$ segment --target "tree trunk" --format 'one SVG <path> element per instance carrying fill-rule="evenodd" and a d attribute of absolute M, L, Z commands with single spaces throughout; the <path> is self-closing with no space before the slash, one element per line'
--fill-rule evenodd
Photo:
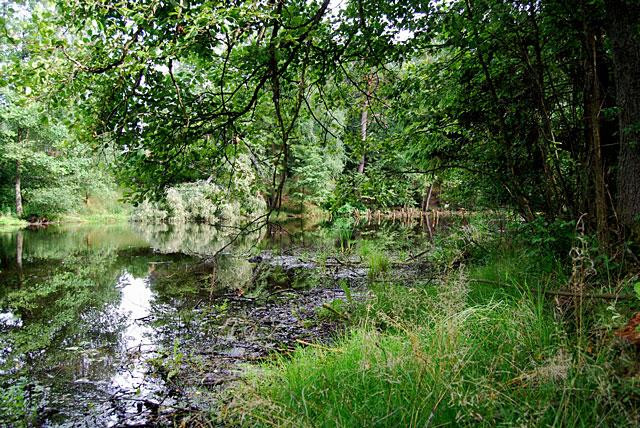
<path fill-rule="evenodd" d="M 361 124 L 362 155 L 358 167 L 358 172 L 362 174 L 364 171 L 366 160 L 366 143 L 367 135 L 368 119 L 369 99 L 371 95 L 371 90 L 372 76 L 366 76 L 367 82 L 367 87 L 365 97 L 362 108 L 360 126 Z"/>
<path fill-rule="evenodd" d="M 363 174 L 366 161 L 366 156 L 364 152 L 361 157 L 361 159 L 358 166 L 358 173 Z"/>
<path fill-rule="evenodd" d="M 365 147 L 367 136 L 368 114 L 368 104 L 369 102 L 368 97 L 368 93 L 363 104 L 361 115 L 361 132 L 362 150 L 362 154 L 360 162 L 358 166 L 358 173 L 364 173 L 364 169 L 366 161 L 366 154 Z"/>
<path fill-rule="evenodd" d="M 614 74 L 616 82 L 616 93 L 617 105 L 620 110 L 619 119 L 620 148 L 618 160 L 617 193 L 618 216 L 623 225 L 632 230 L 637 223 L 640 212 L 640 24 L 640 3 L 636 0 L 606 0 L 608 36 L 611 42 L 614 64 Z"/>
<path fill-rule="evenodd" d="M 15 191 L 16 203 L 16 213 L 19 218 L 23 215 L 23 210 L 21 190 L 21 176 L 20 167 L 21 169 L 20 161 L 16 161 L 16 166 Z"/>
<path fill-rule="evenodd" d="M 433 183 L 431 183 L 428 188 L 428 189 L 423 198 L 422 209 L 423 212 L 428 211 L 430 206 L 432 193 L 433 187 Z"/>
<path fill-rule="evenodd" d="M 585 66 L 585 75 L 586 87 L 584 93 L 584 113 L 586 124 L 586 137 L 590 155 L 591 173 L 593 181 L 594 195 L 593 208 L 591 212 L 595 212 L 597 236 L 601 244 L 606 247 L 609 241 L 608 230 L 608 222 L 604 167 L 602 157 L 602 148 L 600 130 L 600 115 L 603 99 L 599 83 L 597 68 L 598 57 L 597 52 L 597 36 L 590 28 L 585 29 L 587 59 Z"/>

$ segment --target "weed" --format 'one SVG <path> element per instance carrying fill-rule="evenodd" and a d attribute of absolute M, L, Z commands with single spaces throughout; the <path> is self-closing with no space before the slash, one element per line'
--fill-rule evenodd
<path fill-rule="evenodd" d="M 33 385 L 28 385 L 25 379 L 21 378 L 16 382 L 7 386 L 4 390 L 0 390 L 0 423 L 7 426 L 33 426 L 36 413 L 36 407 L 28 395 L 33 395 L 34 390 L 29 393 L 29 389 L 33 389 Z"/>
<path fill-rule="evenodd" d="M 249 426 L 431 426 L 450 425 L 557 426 L 634 425 L 640 423 L 640 408 L 634 401 L 636 387 L 634 377 L 620 376 L 621 369 L 634 371 L 634 353 L 614 347 L 603 335 L 575 334 L 545 298 L 544 290 L 566 285 L 569 277 L 554 257 L 523 247 L 483 242 L 483 254 L 455 267 L 450 263 L 438 281 L 411 286 L 373 282 L 370 287 L 372 296 L 368 301 L 354 303 L 349 318 L 352 327 L 331 346 L 312 346 L 298 349 L 290 356 L 282 356 L 250 376 L 246 385 L 233 392 L 234 398 L 221 412 L 225 422 Z M 621 318 L 619 306 L 590 306 L 591 317 L 575 327 L 587 332 L 620 322 L 611 319 L 611 312 Z M 334 301 L 318 311 L 318 315 L 335 319 L 345 312 L 346 302 Z M 370 263 L 382 251 L 369 242 L 360 248 L 361 254 Z M 470 251 L 463 238 L 452 238 L 451 254 Z"/>
<path fill-rule="evenodd" d="M 353 243 L 354 226 L 354 220 L 350 217 L 340 217 L 334 222 L 332 230 L 335 237 L 340 247 L 342 253 L 350 251 Z"/>
<path fill-rule="evenodd" d="M 347 281 L 343 280 L 340 280 L 339 283 L 340 288 L 342 289 L 345 294 L 346 299 L 347 303 L 352 304 L 353 302 L 352 293 Z M 638 294 L 640 297 L 640 292 Z"/>
<path fill-rule="evenodd" d="M 326 303 L 318 308 L 316 311 L 316 315 L 319 320 L 341 321 L 342 320 L 348 319 L 347 310 L 347 305 L 344 300 L 340 299 L 335 299 L 327 303 Z"/>
<path fill-rule="evenodd" d="M 389 271 L 391 263 L 384 250 L 384 245 L 374 241 L 363 240 L 360 243 L 359 251 L 361 256 L 365 261 L 368 267 L 368 277 L 370 281 L 383 278 Z"/>
<path fill-rule="evenodd" d="M 388 273 L 390 266 L 390 262 L 388 258 L 384 253 L 380 252 L 374 252 L 369 255 L 368 262 L 369 269 L 368 270 L 368 279 L 373 280 L 383 277 Z"/>

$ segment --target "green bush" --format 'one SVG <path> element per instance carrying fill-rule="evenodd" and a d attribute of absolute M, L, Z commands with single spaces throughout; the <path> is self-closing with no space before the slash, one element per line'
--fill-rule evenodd
<path fill-rule="evenodd" d="M 59 217 L 65 213 L 72 212 L 83 204 L 81 195 L 70 188 L 62 186 L 60 187 L 47 187 L 31 189 L 24 192 L 25 205 L 24 209 L 25 217 L 33 216 L 40 218 L 54 219 Z"/>
<path fill-rule="evenodd" d="M 244 219 L 256 217 L 266 211 L 266 203 L 256 186 L 256 175 L 249 165 L 249 160 L 245 156 L 241 156 L 235 166 L 236 170 L 231 178 L 229 189 L 224 185 L 206 181 L 200 181 L 180 184 L 167 189 L 162 200 L 157 202 L 153 202 L 146 200 L 137 205 L 132 215 L 132 220 L 156 223 L 162 222 L 179 223 L 235 224 Z"/>

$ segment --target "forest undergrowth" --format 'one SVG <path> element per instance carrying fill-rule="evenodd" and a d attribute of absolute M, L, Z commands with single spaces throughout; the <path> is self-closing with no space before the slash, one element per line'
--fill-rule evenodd
<path fill-rule="evenodd" d="M 388 242 L 363 241 L 358 249 L 370 265 L 369 286 L 371 298 L 361 301 L 351 301 L 339 307 L 348 314 L 346 327 L 331 344 L 318 344 L 299 348 L 257 368 L 250 368 L 248 377 L 229 391 L 223 406 L 211 417 L 236 426 L 420 426 L 465 425 L 624 426 L 640 424 L 638 404 L 638 369 L 636 348 L 615 334 L 638 309 L 640 303 L 633 293 L 635 277 L 624 275 L 628 268 L 603 256 L 588 237 L 580 234 L 574 223 L 554 224 L 500 224 L 480 214 L 431 240 L 421 257 L 434 272 L 433 280 L 405 284 L 385 276 L 383 267 L 405 253 L 391 249 Z"/>

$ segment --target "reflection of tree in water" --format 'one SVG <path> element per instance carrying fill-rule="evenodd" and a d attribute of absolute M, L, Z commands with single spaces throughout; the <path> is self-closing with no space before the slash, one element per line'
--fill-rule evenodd
<path fill-rule="evenodd" d="M 215 254 L 229 244 L 232 239 L 234 244 L 228 250 L 237 253 L 246 253 L 261 240 L 264 233 L 262 229 L 243 235 L 238 239 L 234 239 L 240 230 L 236 228 L 219 228 L 206 224 L 189 223 L 169 224 L 162 223 L 158 224 L 133 223 L 131 227 L 147 241 L 155 251 L 163 253 L 179 253 L 204 256 Z"/>
<path fill-rule="evenodd" d="M 146 225 L 136 224 L 133 231 L 129 225 L 94 228 L 52 228 L 48 230 L 24 231 L 22 238 L 16 234 L 0 238 L 0 250 L 4 266 L 10 266 L 10 270 L 2 269 L 0 279 L 14 278 L 18 265 L 23 264 L 24 280 L 21 286 L 13 280 L 0 291 L 0 312 L 5 309 L 21 323 L 20 327 L 0 331 L 0 346 L 12 354 L 0 356 L 0 360 L 12 367 L 13 379 L 23 373 L 33 384 L 45 386 L 47 392 L 47 404 L 61 413 L 52 420 L 85 420 L 77 412 L 83 412 L 85 403 L 99 403 L 96 412 L 102 412 L 109 402 L 109 391 L 131 378 L 138 381 L 146 370 L 149 348 L 141 347 L 127 339 L 135 336 L 140 343 L 145 343 L 149 332 L 152 343 L 170 346 L 171 332 L 191 325 L 186 316 L 213 295 L 227 293 L 229 288 L 241 288 L 252 281 L 253 265 L 247 261 L 249 252 L 261 237 L 260 232 L 235 240 L 232 245 L 225 247 L 234 237 L 236 229 L 218 229 L 204 225 Z M 140 314 L 126 310 L 121 306 L 130 291 L 143 292 L 149 313 Z M 184 254 L 208 255 L 223 249 L 224 255 L 215 258 L 215 263 L 205 263 Z M 137 293 L 127 301 L 138 304 L 141 294 Z M 0 388 L 4 387 L 10 378 L 0 378 Z M 135 376 L 124 376 L 132 370 Z"/>
<path fill-rule="evenodd" d="M 250 285 L 253 277 L 255 265 L 249 262 L 246 257 L 226 253 L 206 262 L 188 263 L 163 263 L 151 264 L 149 276 L 152 288 L 156 294 L 155 304 L 181 309 L 188 309 L 195 305 L 215 298 L 222 294 L 239 291 Z"/>
<path fill-rule="evenodd" d="M 140 246 L 141 238 L 131 230 L 111 234 L 99 232 L 96 227 L 95 234 L 90 230 L 70 238 L 63 233 L 59 234 L 26 231 L 22 240 L 17 234 L 5 242 L 13 244 L 10 260 L 4 251 L 3 257 L 12 263 L 12 271 L 2 271 L 1 279 L 14 275 L 18 257 L 24 252 L 24 284 L 7 284 L 0 296 L 0 312 L 5 311 L 21 323 L 19 328 L 0 328 L 0 347 L 11 354 L 0 354 L 0 370 L 8 370 L 9 377 L 0 376 L 0 390 L 23 374 L 31 384 L 43 386 L 47 392 L 47 405 L 59 412 L 60 422 L 69 417 L 76 420 L 75 413 L 86 411 L 81 404 L 91 403 L 108 406 L 113 386 L 104 380 L 116 379 L 122 369 L 129 373 L 131 353 L 144 354 L 145 349 L 128 349 L 131 344 L 127 338 L 136 326 L 121 305 L 127 285 L 117 279 L 125 277 L 130 267 L 140 275 L 141 282 L 150 275 L 150 263 L 173 260 L 177 257 L 154 253 L 146 246 Z M 35 249 L 38 255 L 50 254 L 52 258 L 37 258 L 30 256 L 29 249 Z M 63 250 L 55 259 L 55 249 L 59 244 Z M 0 425 L 9 421 L 0 416 Z M 128 300 L 137 303 L 138 295 Z M 24 250 L 20 252 L 20 244 L 24 244 Z M 189 257 L 180 257 L 185 263 Z"/>
<path fill-rule="evenodd" d="M 113 251 L 104 250 L 80 255 L 66 257 L 63 263 L 55 264 L 49 276 L 37 278 L 31 275 L 31 271 L 25 270 L 25 280 L 23 286 L 12 289 L 0 300 L 0 307 L 9 308 L 25 322 L 24 328 L 10 333 L 16 346 L 16 351 L 25 352 L 44 348 L 61 341 L 63 337 L 81 334 L 73 329 L 78 328 L 81 314 L 88 309 L 101 307 L 117 299 L 118 294 L 112 285 L 120 270 L 114 263 L 117 254 Z"/>
<path fill-rule="evenodd" d="M 52 225 L 42 229 L 31 230 L 27 229 L 9 233 L 0 234 L 0 252 L 3 257 L 3 267 L 8 267 L 10 259 L 17 260 L 18 241 L 22 237 L 23 242 L 22 246 L 23 262 L 27 263 L 27 259 L 60 259 L 83 252 L 90 252 L 105 249 L 131 248 L 130 247 L 142 248 L 147 246 L 143 239 L 130 229 L 129 224 L 114 224 L 97 227 L 89 225 Z"/>

